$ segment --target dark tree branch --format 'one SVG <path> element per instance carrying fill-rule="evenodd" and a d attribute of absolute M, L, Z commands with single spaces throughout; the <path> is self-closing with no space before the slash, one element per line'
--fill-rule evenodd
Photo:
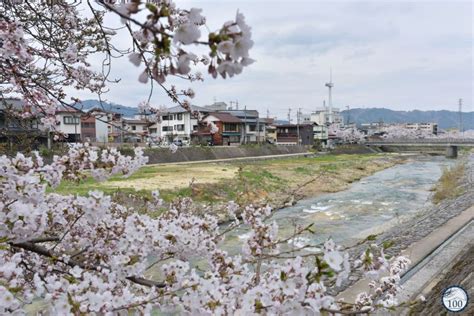
<path fill-rule="evenodd" d="M 53 259 L 71 267 L 79 266 L 81 268 L 85 270 L 91 270 L 99 272 L 99 269 L 95 266 L 89 266 L 80 261 L 74 259 L 70 259 L 66 262 L 58 255 L 44 247 L 30 241 L 15 243 L 13 242 L 9 243 L 11 247 L 26 250 L 40 255 L 46 257 Z M 128 280 L 134 283 L 148 287 L 152 287 L 163 288 L 166 286 L 164 283 L 151 280 L 140 277 L 135 276 L 131 276 L 126 278 Z"/>

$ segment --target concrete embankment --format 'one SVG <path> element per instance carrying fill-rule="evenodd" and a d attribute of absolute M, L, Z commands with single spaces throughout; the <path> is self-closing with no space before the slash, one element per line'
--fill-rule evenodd
<path fill-rule="evenodd" d="M 333 154 L 370 154 L 383 152 L 377 147 L 370 147 L 362 145 L 356 144 L 349 144 L 345 145 L 339 145 L 332 149 L 331 152 Z"/>
<path fill-rule="evenodd" d="M 183 147 L 173 153 L 167 148 L 163 148 L 149 149 L 145 150 L 145 155 L 149 157 L 149 164 L 198 161 L 225 159 L 236 158 L 252 157 L 271 156 L 304 153 L 308 153 L 308 148 L 303 146 L 284 146 L 262 145 L 260 146 L 242 146 L 236 147 L 232 146 L 226 147 Z"/>

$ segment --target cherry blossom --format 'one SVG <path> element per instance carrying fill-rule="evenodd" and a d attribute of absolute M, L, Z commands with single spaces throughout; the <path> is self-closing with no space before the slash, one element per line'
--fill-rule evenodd
<path fill-rule="evenodd" d="M 115 148 L 101 149 L 85 144 L 71 144 L 66 155 L 56 156 L 47 164 L 36 151 L 28 155 L 19 152 L 14 157 L 0 156 L 0 314 L 23 314 L 37 301 L 44 302 L 44 314 L 118 314 L 141 313 L 149 316 L 152 312 L 198 314 L 315 314 L 349 309 L 330 294 L 334 284 L 340 285 L 355 267 L 351 267 L 348 255 L 330 239 L 322 245 L 288 244 L 292 240 L 308 240 L 306 235 L 313 233 L 310 227 L 295 227 L 295 232 L 287 236 L 272 218 L 275 211 L 270 205 L 240 205 L 230 201 L 225 209 L 232 222 L 223 226 L 209 209 L 183 197 L 165 204 L 157 190 L 145 199 L 140 211 L 118 202 L 111 196 L 95 190 L 83 195 L 54 193 L 54 189 L 63 182 L 75 183 L 91 178 L 99 182 L 113 177 L 128 177 L 148 162 L 142 150 L 136 147 L 132 156 L 124 156 Z M 253 45 L 251 29 L 240 12 L 218 30 L 211 31 L 203 38 L 206 20 L 200 8 L 180 9 L 170 0 L 141 1 L 133 0 L 125 3 L 102 1 L 75 4 L 59 1 L 4 2 L 0 8 L 0 79 L 7 97 L 20 96 L 24 103 L 23 116 L 38 116 L 46 129 L 54 130 L 57 107 L 73 108 L 81 101 L 66 91 L 72 88 L 102 95 L 106 92 L 113 60 L 117 57 L 128 58 L 132 65 L 140 68 L 139 82 L 151 85 L 156 82 L 172 100 L 191 112 L 190 102 L 182 96 L 193 98 L 194 90 L 163 86 L 168 75 L 188 80 L 202 80 L 202 74 L 192 72 L 200 64 L 205 65 L 212 77 L 232 77 L 254 62 L 249 55 Z M 372 293 L 361 294 L 351 309 L 375 309 L 379 306 L 391 307 L 397 304 L 398 282 L 409 261 L 402 257 L 387 260 L 376 244 L 360 257 L 360 268 L 373 275 Z M 229 255 L 223 242 L 230 232 L 238 228 L 247 229 L 249 238 L 243 240 L 238 255 Z M 88 61 L 94 53 L 105 56 L 101 73 L 94 71 Z M 118 50 L 112 40 L 126 32 L 130 49 Z M 107 14 L 115 15 L 123 24 L 123 29 L 115 29 L 104 22 Z M 147 100 L 140 104 L 141 111 L 155 115 L 159 112 Z M 196 45 L 203 45 L 209 52 L 201 58 L 193 51 Z M 309 252 L 309 246 L 323 248 L 322 252 Z M 171 144 L 170 151 L 177 151 L 177 145 Z M 194 211 L 204 207 L 202 214 Z"/>

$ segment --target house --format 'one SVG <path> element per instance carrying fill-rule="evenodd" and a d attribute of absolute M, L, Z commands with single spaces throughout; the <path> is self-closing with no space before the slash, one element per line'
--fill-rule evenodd
<path fill-rule="evenodd" d="M 81 116 L 81 137 L 82 141 L 93 142 L 107 143 L 109 139 L 108 130 L 108 112 L 98 108 L 94 108 L 86 111 L 86 114 Z"/>
<path fill-rule="evenodd" d="M 254 143 L 261 142 L 265 140 L 265 123 L 260 121 L 258 111 L 254 110 L 245 110 L 227 110 L 222 112 L 230 114 L 238 118 L 242 121 L 241 143 Z"/>
<path fill-rule="evenodd" d="M 315 123 L 313 125 L 313 133 L 314 139 L 315 141 L 320 143 L 323 145 L 327 145 L 328 137 L 328 127 L 325 125 L 319 125 Z"/>
<path fill-rule="evenodd" d="M 262 142 L 263 141 L 265 141 L 274 144 L 276 141 L 276 135 L 275 118 L 270 118 L 266 117 L 268 118 L 260 118 L 260 123 L 264 125 L 264 129 L 265 131 Z"/>
<path fill-rule="evenodd" d="M 59 132 L 65 136 L 64 141 L 69 142 L 81 142 L 81 118 L 82 112 L 76 109 L 62 106 L 55 112 L 57 122 L 56 131 Z"/>
<path fill-rule="evenodd" d="M 314 134 L 313 132 L 314 124 L 285 124 L 281 125 L 276 125 L 276 144 L 283 145 L 314 145 Z"/>
<path fill-rule="evenodd" d="M 265 133 L 265 135 L 266 141 L 272 144 L 275 144 L 277 140 L 277 128 L 275 124 L 273 124 L 266 126 Z"/>
<path fill-rule="evenodd" d="M 22 100 L 14 98 L 7 98 L 5 99 L 0 99 L 0 143 L 9 143 L 11 148 L 14 144 L 19 144 L 26 139 L 31 140 L 29 147 L 35 147 L 40 144 L 47 144 L 47 132 L 41 129 L 41 124 L 38 117 L 21 118 L 18 114 L 24 111 L 24 104 Z"/>
<path fill-rule="evenodd" d="M 123 143 L 125 140 L 125 125 L 122 114 L 113 112 L 108 112 L 107 115 L 107 120 L 108 124 L 107 129 L 108 141 L 112 143 Z"/>
<path fill-rule="evenodd" d="M 146 120 L 142 119 L 130 118 L 123 118 L 123 128 L 125 129 L 124 134 L 124 138 L 125 142 L 145 142 L 149 134 L 148 128 L 150 124 L 150 122 Z"/>
<path fill-rule="evenodd" d="M 171 108 L 165 109 L 160 113 L 160 117 L 161 121 L 150 126 L 149 125 L 150 135 L 153 137 L 170 142 L 178 139 L 184 141 L 190 141 L 192 133 L 198 131 L 198 119 L 197 114 L 199 113 L 202 115 L 211 112 L 210 110 L 203 107 L 199 107 L 194 105 L 190 105 L 192 113 L 191 113 L 186 109 L 180 106 L 176 106 Z"/>
<path fill-rule="evenodd" d="M 198 130 L 193 133 L 193 142 L 203 144 L 211 142 L 215 145 L 227 145 L 227 146 L 240 144 L 242 127 L 242 121 L 238 118 L 228 113 L 222 112 L 212 112 L 207 114 L 198 125 Z M 218 130 L 216 133 L 211 133 L 210 123 L 214 123 Z"/>

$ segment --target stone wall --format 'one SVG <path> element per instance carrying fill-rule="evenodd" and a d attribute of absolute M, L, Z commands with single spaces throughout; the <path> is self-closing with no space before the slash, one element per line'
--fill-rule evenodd
<path fill-rule="evenodd" d="M 144 154 L 149 157 L 149 164 L 160 163 L 194 161 L 249 157 L 259 156 L 280 155 L 285 154 L 306 153 L 309 148 L 302 146 L 286 146 L 264 145 L 258 146 L 248 145 L 250 146 L 208 147 L 185 147 L 179 148 L 174 154 L 168 148 L 146 149 Z"/>

